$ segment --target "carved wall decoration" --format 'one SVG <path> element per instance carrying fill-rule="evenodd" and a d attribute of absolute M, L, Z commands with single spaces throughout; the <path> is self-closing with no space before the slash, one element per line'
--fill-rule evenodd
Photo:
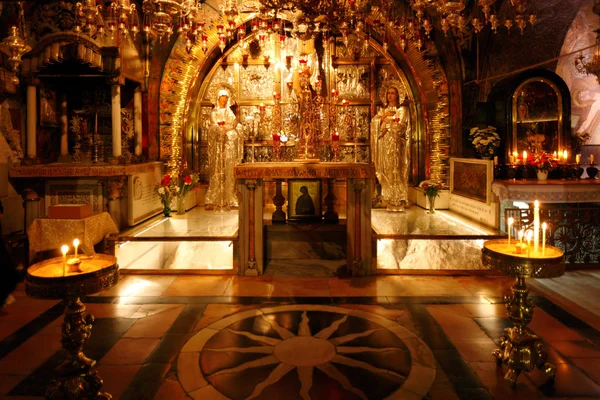
<path fill-rule="evenodd" d="M 77 181 L 69 180 L 50 180 L 46 181 L 45 200 L 46 208 L 51 205 L 62 204 L 90 204 L 92 213 L 104 212 L 104 207 L 102 186 L 99 180 L 86 179 Z"/>
<path fill-rule="evenodd" d="M 8 100 L 4 100 L 0 105 L 0 131 L 4 137 L 8 145 L 11 152 L 7 158 L 11 159 L 13 163 L 18 164 L 22 159 L 24 154 L 21 145 L 21 136 L 19 130 L 14 129 L 10 113 Z"/>

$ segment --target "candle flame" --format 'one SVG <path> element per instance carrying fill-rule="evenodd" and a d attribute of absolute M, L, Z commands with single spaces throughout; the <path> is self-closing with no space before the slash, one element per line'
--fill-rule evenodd
<path fill-rule="evenodd" d="M 63 245 L 61 248 L 62 254 L 65 255 L 67 254 L 69 248 L 68 245 Z"/>
<path fill-rule="evenodd" d="M 75 247 L 79 246 L 80 243 L 78 239 L 76 239 L 78 238 L 74 239 L 73 244 Z"/>
<path fill-rule="evenodd" d="M 508 226 L 510 227 L 514 222 L 514 218 L 512 217 L 511 216 L 508 220 Z"/>

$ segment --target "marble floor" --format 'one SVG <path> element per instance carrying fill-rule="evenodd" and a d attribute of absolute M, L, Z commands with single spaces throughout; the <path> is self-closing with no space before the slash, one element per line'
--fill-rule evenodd
<path fill-rule="evenodd" d="M 164 275 L 123 275 L 116 286 L 82 300 L 96 319 L 90 340 L 83 351 L 97 362 L 97 371 L 104 380 L 104 389 L 116 399 L 384 399 L 600 399 L 600 339 L 598 307 L 581 314 L 580 299 L 596 295 L 598 286 L 577 286 L 579 276 L 568 274 L 562 295 L 532 280 L 532 296 L 537 306 L 529 329 L 541 337 L 557 370 L 555 385 L 548 386 L 541 371 L 520 374 L 517 387 L 512 390 L 503 378 L 505 371 L 490 355 L 505 327 L 511 326 L 501 297 L 509 291 L 513 279 L 500 276 L 379 276 L 356 278 L 315 278 Z M 16 300 L 0 310 L 0 395 L 2 399 L 42 399 L 46 388 L 64 356 L 60 343 L 63 302 L 30 299 L 21 284 L 14 294 Z"/>

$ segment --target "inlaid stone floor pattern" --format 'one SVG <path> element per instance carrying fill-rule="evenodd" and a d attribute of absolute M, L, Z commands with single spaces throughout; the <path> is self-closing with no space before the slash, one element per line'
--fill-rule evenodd
<path fill-rule="evenodd" d="M 104 380 L 104 389 L 116 399 L 337 399 L 600 399 L 600 333 L 596 328 L 598 320 L 584 322 L 544 293 L 531 290 L 537 306 L 530 329 L 542 338 L 549 352 L 549 361 L 557 365 L 557 379 L 552 387 L 540 371 L 520 374 L 517 389 L 511 389 L 503 378 L 506 368 L 498 366 L 491 355 L 504 328 L 511 326 L 501 299 L 513 283 L 511 278 L 495 277 L 385 276 L 347 279 L 298 279 L 263 277 L 125 275 L 114 288 L 82 300 L 96 319 L 91 338 L 84 349 L 87 356 L 97 360 L 98 373 Z M 4 399 L 41 399 L 65 353 L 60 348 L 63 302 L 28 299 L 21 285 L 15 294 L 16 301 L 0 310 L 0 395 Z"/>

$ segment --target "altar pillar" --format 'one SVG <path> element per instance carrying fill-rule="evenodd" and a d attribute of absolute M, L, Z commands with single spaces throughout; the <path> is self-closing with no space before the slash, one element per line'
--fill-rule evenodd
<path fill-rule="evenodd" d="M 362 276 L 371 274 L 372 253 L 371 212 L 371 207 L 372 179 L 348 179 L 347 184 L 347 223 L 346 227 L 347 237 L 347 261 L 353 276 Z"/>
<path fill-rule="evenodd" d="M 26 116 L 26 125 L 27 129 L 26 144 L 26 160 L 23 162 L 30 165 L 35 164 L 35 160 L 37 155 L 37 131 L 36 133 L 37 125 L 37 86 L 32 84 L 27 86 L 26 93 L 26 101 L 27 105 Z"/>
<path fill-rule="evenodd" d="M 121 200 L 123 196 L 123 189 L 125 182 L 126 177 L 120 176 L 121 177 L 112 178 L 107 181 L 107 187 L 108 211 L 116 225 L 119 230 L 122 228 L 123 214 Z"/>
<path fill-rule="evenodd" d="M 111 109 L 112 131 L 112 156 L 110 159 L 110 164 L 119 164 L 121 160 L 121 86 L 117 84 L 111 84 Z"/>
<path fill-rule="evenodd" d="M 134 91 L 134 122 L 135 142 L 134 155 L 139 159 L 142 155 L 142 140 L 143 142 L 142 133 L 142 92 L 139 88 Z"/>
<path fill-rule="evenodd" d="M 71 157 L 69 156 L 68 145 L 68 116 L 67 95 L 63 93 L 61 97 L 60 110 L 60 134 L 61 132 L 60 141 L 60 155 L 58 159 L 59 162 L 71 162 Z"/>
<path fill-rule="evenodd" d="M 250 179 L 246 180 L 238 181 L 238 189 L 242 196 L 239 212 L 239 255 L 240 275 L 253 276 L 262 275 L 264 266 L 263 243 L 263 206 L 262 202 L 263 194 L 263 187 L 261 179 Z"/>

